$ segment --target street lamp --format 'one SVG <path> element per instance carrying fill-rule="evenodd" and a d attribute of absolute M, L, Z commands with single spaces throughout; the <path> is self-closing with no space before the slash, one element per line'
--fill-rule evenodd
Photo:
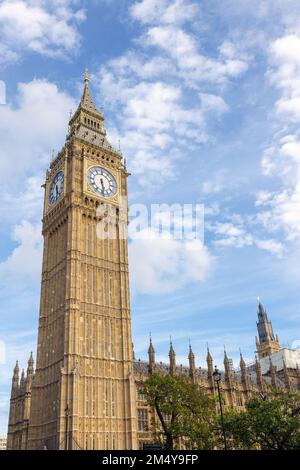
<path fill-rule="evenodd" d="M 213 373 L 214 382 L 215 382 L 217 386 L 219 402 L 220 410 L 221 421 L 222 431 L 224 443 L 224 450 L 227 450 L 227 444 L 225 428 L 224 423 L 223 410 L 221 397 L 220 386 L 221 378 L 221 374 L 218 369 L 216 365 L 215 367 L 215 371 Z"/>

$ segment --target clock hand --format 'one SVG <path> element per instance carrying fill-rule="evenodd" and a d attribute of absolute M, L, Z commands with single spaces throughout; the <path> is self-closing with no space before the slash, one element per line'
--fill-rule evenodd
<path fill-rule="evenodd" d="M 103 179 L 101 178 L 100 180 L 103 192 L 105 190 L 104 183 L 103 184 Z"/>

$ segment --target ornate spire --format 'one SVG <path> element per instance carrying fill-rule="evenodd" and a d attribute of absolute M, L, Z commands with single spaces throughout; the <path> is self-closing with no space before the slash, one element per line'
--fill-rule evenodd
<path fill-rule="evenodd" d="M 13 377 L 15 378 L 19 378 L 19 366 L 18 361 L 17 359 L 16 364 L 14 370 Z"/>
<path fill-rule="evenodd" d="M 98 110 L 94 102 L 90 92 L 89 85 L 89 76 L 87 68 L 84 73 L 84 90 L 80 103 L 79 108 L 83 108 L 82 109 L 102 117 L 102 113 Z"/>
<path fill-rule="evenodd" d="M 264 381 L 263 379 L 261 365 L 256 355 L 255 358 L 255 363 L 256 377 L 256 381 L 258 386 L 260 390 L 260 391 L 264 391 Z"/>
<path fill-rule="evenodd" d="M 240 361 L 241 379 L 242 383 L 247 390 L 249 387 L 249 380 L 248 373 L 247 369 L 246 364 L 243 357 L 241 351 L 240 354 Z"/>
<path fill-rule="evenodd" d="M 225 346 L 224 347 L 224 366 L 226 367 L 224 368 L 229 367 L 230 363 L 229 358 L 228 358 Z"/>
<path fill-rule="evenodd" d="M 243 358 L 242 352 L 240 350 L 240 366 L 241 370 L 242 370 L 246 368 L 246 364 Z"/>
<path fill-rule="evenodd" d="M 231 363 L 227 355 L 227 353 L 224 345 L 224 361 L 225 375 L 225 379 L 230 381 L 231 379 L 232 374 L 231 367 Z"/>
<path fill-rule="evenodd" d="M 20 391 L 23 392 L 25 391 L 26 382 L 25 379 L 25 373 L 23 368 L 22 370 L 20 382 Z"/>
<path fill-rule="evenodd" d="M 258 338 L 256 338 L 256 346 L 259 358 L 265 357 L 270 355 L 274 352 L 278 352 L 280 349 L 280 343 L 277 335 L 275 338 L 271 321 L 269 321 L 266 311 L 261 302 L 259 300 L 257 316 L 258 315 L 257 329 L 258 331 Z"/>
<path fill-rule="evenodd" d="M 258 308 L 258 316 L 259 320 L 266 321 L 268 321 L 267 313 L 263 305 L 260 301 L 259 299 Z"/>
<path fill-rule="evenodd" d="M 19 365 L 17 360 L 16 363 L 13 373 L 12 382 L 11 397 L 13 397 L 17 395 L 19 390 Z"/>
<path fill-rule="evenodd" d="M 148 350 L 149 364 L 149 373 L 152 374 L 154 370 L 155 366 L 155 351 L 152 343 L 151 332 L 150 335 L 150 341 Z"/>
<path fill-rule="evenodd" d="M 27 373 L 26 386 L 26 390 L 27 392 L 31 391 L 32 382 L 34 374 L 34 363 L 32 351 L 31 353 L 28 362 Z"/>
<path fill-rule="evenodd" d="M 191 343 L 189 346 L 189 353 L 188 357 L 189 361 L 189 374 L 191 379 L 194 380 L 195 378 L 195 374 L 196 370 L 195 365 L 195 356 L 192 350 Z"/>
<path fill-rule="evenodd" d="M 176 369 L 176 355 L 174 350 L 173 347 L 172 342 L 170 337 L 170 347 L 169 351 L 170 367 L 170 374 L 173 375 L 175 373 Z"/>
<path fill-rule="evenodd" d="M 213 359 L 210 352 L 209 346 L 207 343 L 207 353 L 206 360 L 209 367 L 210 363 L 212 366 L 213 362 Z"/>
<path fill-rule="evenodd" d="M 210 352 L 208 344 L 207 345 L 207 354 L 206 358 L 207 366 L 207 377 L 212 387 L 214 385 L 213 376 L 213 359 Z"/>
<path fill-rule="evenodd" d="M 33 370 L 34 366 L 34 364 L 33 353 L 31 352 L 28 362 L 28 370 Z"/>

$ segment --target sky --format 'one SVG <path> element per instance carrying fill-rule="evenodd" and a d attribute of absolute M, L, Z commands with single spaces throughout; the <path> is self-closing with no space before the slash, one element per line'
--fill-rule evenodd
<path fill-rule="evenodd" d="M 136 358 L 146 359 L 150 331 L 158 360 L 166 361 L 171 336 L 178 363 L 186 364 L 190 340 L 198 366 L 205 367 L 206 346 L 208 342 L 215 363 L 222 367 L 224 346 L 237 368 L 240 348 L 247 362 L 254 361 L 257 297 L 263 302 L 283 345 L 294 347 L 300 346 L 299 254 L 300 249 L 300 4 L 298 0 L 100 0 L 1 0 L 0 5 L 0 370 L 0 435 L 6 433 L 12 370 L 17 358 L 25 368 L 30 352 L 36 352 L 42 247 L 41 226 L 44 176 L 51 158 L 64 144 L 70 112 L 76 110 L 83 88 L 83 70 L 89 68 L 91 92 L 98 106 L 103 108 L 110 142 L 116 146 L 120 144 L 130 172 L 129 187 L 129 204 L 203 204 L 205 208 L 204 243 L 155 237 L 147 228 L 143 237 L 129 241 L 130 255 L 132 326 Z"/>

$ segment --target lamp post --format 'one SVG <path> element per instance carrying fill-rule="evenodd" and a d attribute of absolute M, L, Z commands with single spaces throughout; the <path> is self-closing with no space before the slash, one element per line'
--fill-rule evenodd
<path fill-rule="evenodd" d="M 227 444 L 226 433 L 224 423 L 223 410 L 221 397 L 220 386 L 221 378 L 221 374 L 218 369 L 216 365 L 215 368 L 215 370 L 213 374 L 214 382 L 215 382 L 217 386 L 219 403 L 220 409 L 221 422 L 223 438 L 224 442 L 224 450 L 227 450 Z"/>

